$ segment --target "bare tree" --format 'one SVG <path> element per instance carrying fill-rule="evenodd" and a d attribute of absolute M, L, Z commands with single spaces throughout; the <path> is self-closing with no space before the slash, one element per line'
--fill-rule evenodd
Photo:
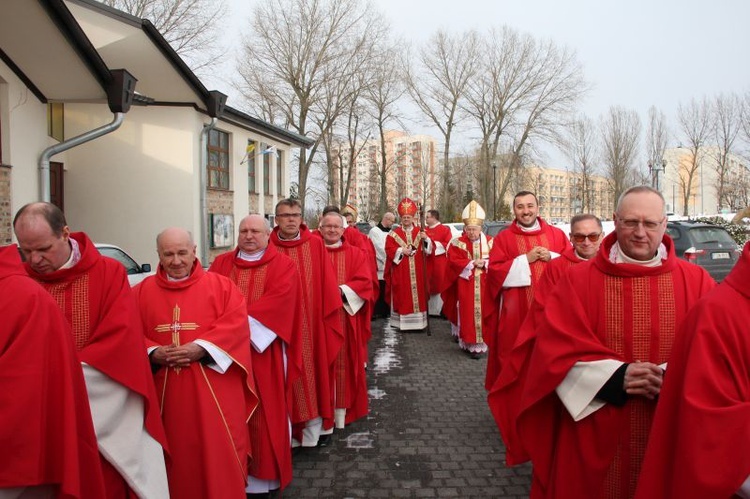
<path fill-rule="evenodd" d="M 593 196 L 594 188 L 593 175 L 597 174 L 596 161 L 598 154 L 598 136 L 592 119 L 582 114 L 569 128 L 565 142 L 565 151 L 572 165 L 572 171 L 576 180 L 573 196 L 580 202 L 580 208 L 583 212 L 591 213 L 594 208 Z"/>
<path fill-rule="evenodd" d="M 308 192 L 308 178 L 317 152 L 326 133 L 333 133 L 335 123 L 342 115 L 351 99 L 351 93 L 366 61 L 367 56 L 386 34 L 384 22 L 372 9 L 371 5 L 359 0 L 266 0 L 257 6 L 251 22 L 251 34 L 245 41 L 244 58 L 240 63 L 239 72 L 242 80 L 240 87 L 251 108 L 276 124 L 291 128 L 301 135 L 309 135 L 317 140 L 309 150 L 301 150 L 298 161 L 298 191 L 303 205 Z"/>
<path fill-rule="evenodd" d="M 714 99 L 712 109 L 714 139 L 717 147 L 713 152 L 714 160 L 713 165 L 716 175 L 715 183 L 716 197 L 719 207 L 726 207 L 731 209 L 733 204 L 732 195 L 733 188 L 730 184 L 731 180 L 730 176 L 732 168 L 731 156 L 735 151 L 735 146 L 741 127 L 741 102 L 737 94 L 721 94 Z"/>
<path fill-rule="evenodd" d="M 658 190 L 661 190 L 661 185 L 659 181 L 659 173 L 665 174 L 666 164 L 664 157 L 667 146 L 668 138 L 668 132 L 665 114 L 654 106 L 650 106 L 648 113 L 648 125 L 646 134 L 646 147 L 648 163 L 651 177 L 650 181 L 652 186 Z"/>
<path fill-rule="evenodd" d="M 703 189 L 700 169 L 702 165 L 706 142 L 711 133 L 711 108 L 708 99 L 704 98 L 699 102 L 693 98 L 688 105 L 678 105 L 678 123 L 682 137 L 687 145 L 688 155 L 679 161 L 678 171 L 681 194 L 683 198 L 683 215 L 687 217 L 690 197 L 695 195 L 697 189 L 696 182 L 700 181 Z"/>
<path fill-rule="evenodd" d="M 443 161 L 443 177 L 441 193 L 440 211 L 451 217 L 457 209 L 454 205 L 449 205 L 450 199 L 442 194 L 449 191 L 450 154 L 451 140 L 454 128 L 460 119 L 459 112 L 459 103 L 464 96 L 469 80 L 474 77 L 477 66 L 478 46 L 478 35 L 472 31 L 454 37 L 441 30 L 431 37 L 428 41 L 418 52 L 417 60 L 414 67 L 407 63 L 406 83 L 409 94 L 430 123 L 434 124 L 442 134 L 444 140 Z"/>
<path fill-rule="evenodd" d="M 401 123 L 401 116 L 398 104 L 405 92 L 403 73 L 399 68 L 399 62 L 402 58 L 397 49 L 398 43 L 381 52 L 372 67 L 373 75 L 372 81 L 365 91 L 365 96 L 370 105 L 369 107 L 371 117 L 374 121 L 379 137 L 380 164 L 377 170 L 377 190 L 379 194 L 378 213 L 380 217 L 388 210 L 388 192 L 387 183 L 390 167 L 386 153 L 385 134 L 387 127 L 392 123 Z"/>
<path fill-rule="evenodd" d="M 614 203 L 626 189 L 633 184 L 634 166 L 638 152 L 638 145 L 641 128 L 640 120 L 636 112 L 614 105 L 602 119 L 601 124 L 602 135 L 604 172 L 613 191 Z M 615 210 L 617 206 L 613 205 L 611 209 Z"/>
<path fill-rule="evenodd" d="M 188 62 L 192 69 L 199 73 L 203 72 L 219 58 L 223 55 L 225 49 L 218 44 L 218 35 L 226 10 L 225 0 L 100 0 L 106 5 L 123 11 L 140 18 L 149 20 L 158 30 L 176 52 Z"/>

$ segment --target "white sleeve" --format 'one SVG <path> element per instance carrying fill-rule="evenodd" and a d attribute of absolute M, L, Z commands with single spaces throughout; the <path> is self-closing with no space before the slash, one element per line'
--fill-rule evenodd
<path fill-rule="evenodd" d="M 438 256 L 442 255 L 446 253 L 446 249 L 444 245 L 440 242 L 438 241 L 434 241 L 435 247 L 435 253 L 434 251 L 435 256 Z"/>
<path fill-rule="evenodd" d="M 398 248 L 394 256 L 393 260 L 392 260 L 394 264 L 399 264 L 403 258 L 403 248 Z"/>
<path fill-rule="evenodd" d="M 433 251 L 433 244 L 431 238 L 430 239 L 428 235 L 423 241 L 424 244 L 423 247 L 426 255 L 431 255 Z"/>
<path fill-rule="evenodd" d="M 254 349 L 259 353 L 263 353 L 268 346 L 278 337 L 274 332 L 252 317 L 248 315 L 248 321 L 250 326 L 251 336 L 251 342 Z"/>
<path fill-rule="evenodd" d="M 205 365 L 218 373 L 224 374 L 232 364 L 232 359 L 221 349 L 212 343 L 208 341 L 200 339 L 196 339 L 194 343 L 204 348 L 213 360 L 212 362 Z"/>
<path fill-rule="evenodd" d="M 577 362 L 570 370 L 564 379 L 556 389 L 556 393 L 574 420 L 579 421 L 606 405 L 604 401 L 595 398 L 599 391 L 623 363 L 613 359 L 603 359 L 598 361 L 584 362 Z"/>
<path fill-rule="evenodd" d="M 740 488 L 736 493 L 740 498 L 745 499 L 750 499 L 750 476 L 748 476 L 746 480 L 743 483 Z"/>
<path fill-rule="evenodd" d="M 339 286 L 344 295 L 346 299 L 344 302 L 344 308 L 349 315 L 354 316 L 361 308 L 364 305 L 365 301 L 358 295 L 348 286 L 344 284 Z"/>
<path fill-rule="evenodd" d="M 471 276 L 471 272 L 474 268 L 474 263 L 473 261 L 469 261 L 466 266 L 461 272 L 458 277 L 468 280 Z"/>
<path fill-rule="evenodd" d="M 554 259 L 560 257 L 561 255 L 555 252 L 550 251 L 550 255 L 551 259 Z"/>
<path fill-rule="evenodd" d="M 515 258 L 503 284 L 503 288 L 520 287 L 531 286 L 531 272 L 528 260 L 524 254 Z"/>

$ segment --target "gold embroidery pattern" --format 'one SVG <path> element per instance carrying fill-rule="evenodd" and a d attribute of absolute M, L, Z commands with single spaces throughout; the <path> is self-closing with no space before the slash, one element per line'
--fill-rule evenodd
<path fill-rule="evenodd" d="M 671 353 L 676 327 L 676 313 L 673 274 L 670 272 L 659 275 L 657 280 L 659 291 L 658 309 L 659 323 L 659 345 L 657 355 L 657 362 L 662 363 L 667 361 Z"/>
<path fill-rule="evenodd" d="M 334 368 L 336 392 L 335 393 L 335 408 L 341 408 L 348 407 L 346 396 L 346 377 L 348 358 L 347 353 L 349 348 L 350 336 L 345 311 L 342 306 L 338 311 L 338 318 L 344 333 L 344 341 L 336 359 Z M 328 251 L 336 271 L 337 283 L 340 285 L 346 283 L 346 256 L 344 251 Z"/>
<path fill-rule="evenodd" d="M 624 349 L 625 357 L 644 361 L 651 359 L 651 340 L 652 334 L 659 334 L 655 331 L 652 331 L 652 325 L 651 320 L 652 312 L 651 308 L 652 304 L 652 298 L 649 277 L 630 278 L 632 290 L 633 329 L 629 333 L 632 343 L 632 353 Z"/>
<path fill-rule="evenodd" d="M 71 327 L 76 350 L 81 351 L 87 343 L 91 335 L 90 326 L 89 281 L 89 274 L 84 274 L 71 282 L 55 284 L 45 286 L 56 301 L 63 312 Z"/>
<path fill-rule="evenodd" d="M 618 353 L 622 353 L 624 312 L 623 309 L 623 282 L 621 278 L 607 276 L 605 279 L 605 289 L 604 304 L 605 324 L 604 339 L 607 347 Z"/>
<path fill-rule="evenodd" d="M 474 326 L 476 339 L 476 343 L 483 343 L 482 332 L 482 320 L 481 297 L 481 284 L 482 270 L 475 267 L 473 276 L 474 294 L 474 302 L 473 306 L 474 316 Z M 481 241 L 477 241 L 472 244 L 473 256 L 472 254 L 473 260 L 482 259 L 482 254 Z"/>

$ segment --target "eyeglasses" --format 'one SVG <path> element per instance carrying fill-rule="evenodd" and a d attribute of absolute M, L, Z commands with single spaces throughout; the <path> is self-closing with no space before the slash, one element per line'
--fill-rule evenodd
<path fill-rule="evenodd" d="M 278 214 L 274 216 L 277 218 L 288 219 L 301 217 L 301 213 L 281 213 L 283 214 Z"/>
<path fill-rule="evenodd" d="M 340 225 L 321 225 L 320 228 L 326 230 L 334 230 L 338 229 L 339 230 L 344 228 Z"/>
<path fill-rule="evenodd" d="M 591 242 L 597 242 L 601 236 L 601 233 L 592 233 L 587 235 L 579 234 L 572 234 L 571 237 L 575 243 L 582 243 L 587 239 Z"/>
<path fill-rule="evenodd" d="M 622 219 L 618 218 L 617 221 L 623 227 L 627 229 L 632 230 L 636 229 L 641 223 L 646 231 L 654 231 L 658 230 L 663 223 L 664 219 L 658 221 L 644 220 L 626 219 Z"/>

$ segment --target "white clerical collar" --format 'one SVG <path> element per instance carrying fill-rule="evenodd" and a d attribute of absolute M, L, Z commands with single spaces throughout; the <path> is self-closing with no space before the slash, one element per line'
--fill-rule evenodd
<path fill-rule="evenodd" d="M 519 223 L 516 225 L 524 232 L 529 232 L 536 231 L 540 230 L 540 226 L 539 219 L 537 218 L 534 223 L 531 227 L 526 227 L 522 225 Z"/>
<path fill-rule="evenodd" d="M 68 238 L 71 248 L 71 254 L 69 258 L 65 264 L 57 270 L 68 269 L 74 267 L 81 259 L 81 254 L 79 245 L 77 241 L 71 237 Z"/>
<path fill-rule="evenodd" d="M 585 258 L 579 254 L 575 249 L 574 252 L 578 259 L 582 261 L 586 261 L 590 259 L 589 258 Z"/>
<path fill-rule="evenodd" d="M 241 250 L 238 252 L 238 257 L 243 260 L 252 262 L 260 260 L 263 256 L 266 250 L 265 248 L 254 253 L 247 253 Z"/>
<path fill-rule="evenodd" d="M 184 281 L 190 278 L 190 274 L 182 278 L 174 278 L 170 276 L 167 273 L 167 278 L 168 282 L 179 282 Z"/>
<path fill-rule="evenodd" d="M 627 263 L 628 264 L 634 264 L 649 267 L 654 267 L 662 265 L 662 260 L 667 258 L 668 254 L 664 244 L 660 243 L 657 253 L 652 259 L 646 261 L 636 260 L 630 257 L 623 252 L 618 242 L 615 242 L 611 248 L 609 257 L 611 262 L 617 264 Z"/>
<path fill-rule="evenodd" d="M 440 225 L 440 222 L 438 222 L 433 225 L 428 225 L 428 228 L 433 229 L 439 225 Z"/>
<path fill-rule="evenodd" d="M 341 247 L 343 243 L 342 242 L 341 240 L 340 240 L 335 243 L 331 244 L 326 244 L 324 245 L 328 248 L 337 248 Z"/>
<path fill-rule="evenodd" d="M 290 238 L 283 238 L 281 232 L 278 233 L 278 236 L 280 240 L 286 241 L 290 241 L 299 240 L 301 237 L 301 231 L 298 231 L 298 232 L 295 236 Z"/>

